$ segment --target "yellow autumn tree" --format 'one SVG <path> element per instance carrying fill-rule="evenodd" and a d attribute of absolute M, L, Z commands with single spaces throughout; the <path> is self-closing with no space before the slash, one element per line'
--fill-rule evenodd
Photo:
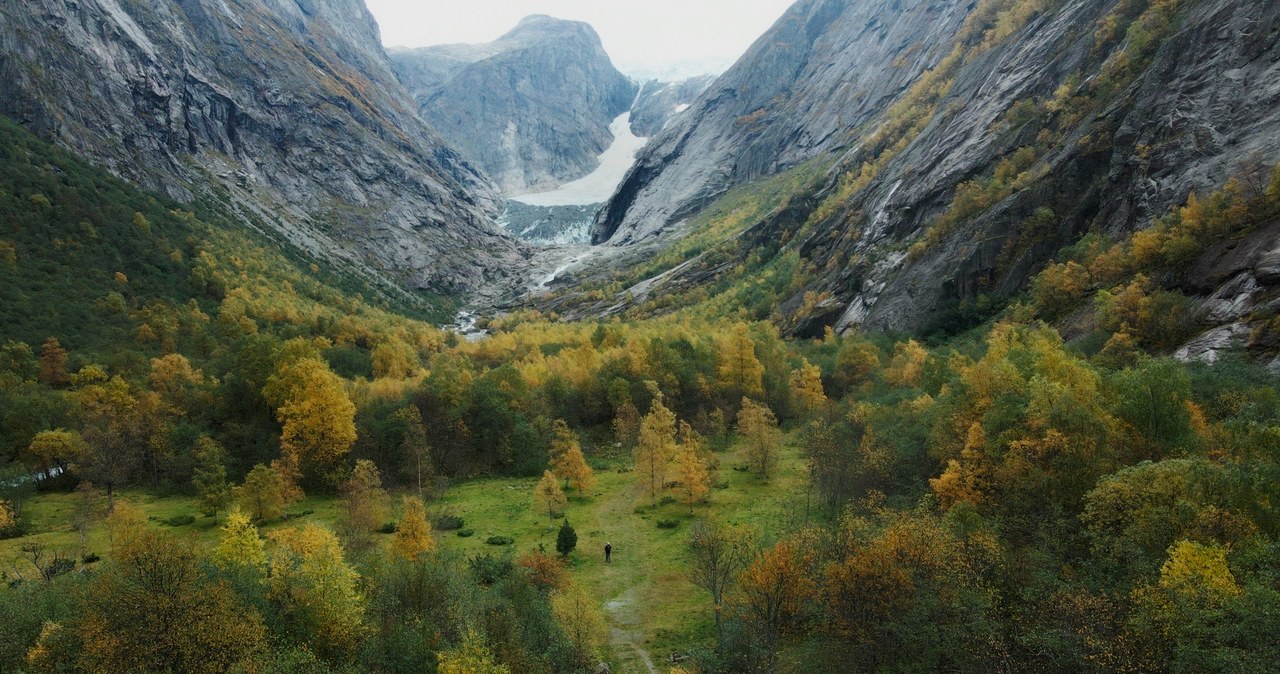
<path fill-rule="evenodd" d="M 235 489 L 236 498 L 242 506 L 246 508 L 254 521 L 263 522 L 278 519 L 284 516 L 286 507 L 296 501 L 300 494 L 295 486 L 291 485 L 289 478 L 276 466 L 257 464 L 246 477 L 243 484 Z"/>
<path fill-rule="evenodd" d="M 1218 545 L 1206 545 L 1182 539 L 1169 549 L 1169 558 L 1162 567 L 1158 583 L 1161 588 L 1169 592 L 1201 602 L 1216 602 L 1225 597 L 1236 596 L 1241 593 L 1241 589 L 1228 565 L 1226 548 Z"/>
<path fill-rule="evenodd" d="M 311 524 L 301 528 L 287 528 L 271 532 L 269 537 L 274 544 L 270 567 L 271 582 L 269 596 L 281 614 L 294 621 L 296 633 L 306 635 L 309 647 L 326 658 L 348 658 L 361 643 L 365 630 L 363 622 L 364 601 L 358 587 L 359 575 L 344 559 L 341 545 L 333 532 L 319 525 Z"/>
<path fill-rule="evenodd" d="M 683 443 L 678 446 L 675 462 L 676 474 L 679 485 L 677 489 L 678 499 L 688 507 L 691 515 L 694 505 L 705 501 L 710 493 L 710 478 L 706 461 L 699 455 L 698 446 L 694 443 Z"/>
<path fill-rule="evenodd" d="M 442 674 L 510 674 L 510 668 L 497 662 L 493 652 L 485 645 L 482 635 L 475 630 L 469 628 L 462 642 L 458 647 L 440 652 L 438 656 L 437 673 Z"/>
<path fill-rule="evenodd" d="M 657 497 L 664 487 L 667 468 L 675 452 L 676 417 L 663 403 L 663 397 L 654 382 L 646 382 L 650 387 L 653 394 L 653 400 L 650 411 L 642 420 L 634 457 L 636 477 L 643 490 L 649 494 L 652 502 L 656 503 Z"/>
<path fill-rule="evenodd" d="M 746 323 L 736 323 L 729 335 L 723 339 L 719 345 L 719 355 L 717 371 L 719 388 L 725 393 L 727 400 L 735 400 L 741 397 L 763 397 L 763 380 L 764 368 L 755 353 L 755 346 Z"/>
<path fill-rule="evenodd" d="M 405 559 L 414 560 L 424 553 L 433 551 L 435 547 L 431 526 L 426 515 L 425 505 L 420 498 L 408 496 L 403 499 L 402 514 L 397 526 L 396 532 L 390 546 L 393 553 Z"/>
<path fill-rule="evenodd" d="M 974 422 L 969 428 L 967 440 L 959 459 L 950 459 L 941 477 L 929 479 L 930 486 L 937 496 L 941 507 L 945 510 L 960 502 L 978 505 L 983 502 L 988 479 L 988 471 L 984 457 L 985 439 L 980 422 Z"/>
<path fill-rule="evenodd" d="M 748 398 L 743 398 L 737 421 L 737 432 L 745 439 L 748 462 L 755 473 L 767 481 L 776 462 L 780 449 L 781 435 L 775 415 L 767 406 L 756 402 Z"/>
<path fill-rule="evenodd" d="M 222 528 L 223 535 L 212 556 L 215 565 L 224 570 L 231 571 L 241 570 L 263 573 L 267 570 L 267 560 L 264 541 L 260 537 L 257 529 L 251 522 L 249 516 L 236 507 L 230 511 Z"/>
<path fill-rule="evenodd" d="M 581 667 L 587 668 L 599 662 L 599 653 L 608 633 L 606 624 L 598 603 L 578 586 L 571 584 L 554 592 L 551 596 L 551 608 L 556 621 L 572 645 L 576 662 Z"/>
<path fill-rule="evenodd" d="M 558 479 L 555 474 L 547 470 L 535 487 L 534 494 L 534 506 L 537 511 L 546 513 L 550 524 L 558 514 L 562 514 L 567 504 L 567 501 Z"/>
<path fill-rule="evenodd" d="M 924 347 L 914 340 L 908 340 L 895 345 L 894 355 L 889 364 L 884 371 L 885 380 L 896 387 L 916 387 L 920 385 L 922 378 L 926 359 L 928 354 Z"/>
<path fill-rule="evenodd" d="M 341 532 L 350 549 L 355 550 L 363 550 L 370 545 L 372 532 L 386 522 L 390 512 L 390 497 L 383 488 L 380 472 L 372 461 L 362 459 L 357 461 L 352 473 L 340 486 L 345 514 L 341 526 Z"/>
<path fill-rule="evenodd" d="M 276 419 L 282 424 L 281 447 L 283 452 L 292 458 L 300 470 L 313 466 L 323 469 L 331 467 L 344 457 L 356 440 L 355 408 L 344 387 L 341 378 L 332 372 L 324 361 L 309 356 L 285 362 L 269 380 L 263 394 L 276 408 Z"/>
<path fill-rule="evenodd" d="M 4 500 L 0 500 L 0 533 L 6 532 L 16 526 L 17 522 L 13 509 L 9 502 Z"/>
<path fill-rule="evenodd" d="M 825 407 L 828 401 L 822 382 L 820 368 L 804 360 L 799 369 L 792 373 L 791 382 L 791 390 L 792 396 L 800 408 L 806 414 L 816 413 Z"/>
<path fill-rule="evenodd" d="M 30 442 L 25 453 L 29 464 L 34 469 L 46 474 L 63 472 L 87 453 L 89 448 L 79 433 L 62 429 L 54 429 L 38 432 Z"/>
<path fill-rule="evenodd" d="M 594 489 L 596 481 L 592 470 L 585 460 L 580 444 L 576 435 L 563 420 L 556 420 L 553 424 L 553 437 L 549 453 L 551 470 L 561 479 L 581 494 Z"/>
<path fill-rule="evenodd" d="M 405 379 L 417 373 L 421 367 L 421 363 L 417 351 L 408 343 L 396 336 L 390 336 L 374 348 L 371 355 L 374 375 L 377 378 Z"/>

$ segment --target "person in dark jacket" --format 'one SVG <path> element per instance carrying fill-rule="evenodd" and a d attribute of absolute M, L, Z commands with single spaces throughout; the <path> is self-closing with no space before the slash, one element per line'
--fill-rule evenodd
<path fill-rule="evenodd" d="M 611 562 L 612 545 L 608 541 L 604 547 L 605 560 L 607 564 Z"/>

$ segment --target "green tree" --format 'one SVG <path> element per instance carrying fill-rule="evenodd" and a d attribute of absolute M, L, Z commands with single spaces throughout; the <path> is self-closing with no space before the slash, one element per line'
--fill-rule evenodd
<path fill-rule="evenodd" d="M 386 522 L 390 512 L 390 497 L 382 486 L 380 472 L 372 461 L 362 459 L 357 461 L 351 475 L 341 484 L 340 491 L 343 497 L 344 517 L 341 526 L 341 530 L 350 550 L 363 551 L 369 547 L 373 531 Z"/>
<path fill-rule="evenodd" d="M 427 431 L 420 411 L 416 405 L 409 404 L 396 413 L 396 419 L 404 425 L 401 440 L 401 449 L 406 461 L 406 472 L 410 474 L 415 481 L 419 499 L 426 498 L 424 491 L 424 480 L 428 485 L 434 480 L 435 474 Z"/>
<path fill-rule="evenodd" d="M 497 662 L 493 653 L 485 644 L 482 635 L 473 629 L 468 629 L 461 645 L 455 648 L 439 652 L 437 670 L 439 674 L 510 674 L 510 669 Z"/>
<path fill-rule="evenodd" d="M 113 547 L 113 561 L 85 594 L 85 613 L 79 629 L 83 647 L 81 666 L 87 671 L 126 671 L 220 673 L 248 662 L 267 647 L 262 617 L 248 607 L 238 603 L 226 585 L 210 581 L 201 570 L 199 559 L 190 543 L 143 529 Z"/>
<path fill-rule="evenodd" d="M 273 531 L 269 536 L 276 546 L 271 556 L 270 590 L 269 595 L 279 615 L 286 619 L 288 631 L 293 638 L 331 660 L 342 661 L 351 658 L 362 642 L 367 629 L 363 623 L 364 599 L 359 589 L 359 574 L 345 561 L 340 543 L 332 531 L 311 523 L 301 528 L 291 528 Z"/>
<path fill-rule="evenodd" d="M 286 507 L 297 499 L 290 498 L 294 490 L 288 482 L 288 478 L 276 467 L 271 467 L 258 463 L 246 477 L 243 484 L 235 490 L 236 498 L 246 508 L 255 522 L 264 522 L 284 517 Z"/>
<path fill-rule="evenodd" d="M 220 444 L 208 436 L 202 435 L 196 442 L 193 449 L 196 465 L 193 472 L 192 483 L 196 491 L 197 504 L 205 513 L 213 516 L 216 522 L 218 512 L 226 510 L 234 500 L 234 492 L 227 480 L 227 473 L 225 465 L 225 451 Z"/>
<path fill-rule="evenodd" d="M 753 547 L 750 537 L 745 529 L 732 527 L 716 519 L 704 519 L 695 523 L 691 530 L 690 544 L 691 558 L 689 569 L 693 582 L 711 595 L 718 637 L 723 640 L 723 621 L 726 595 L 734 579 L 752 561 Z"/>
<path fill-rule="evenodd" d="M 575 550 L 578 538 L 576 532 L 566 519 L 562 524 L 557 536 L 556 547 L 557 552 L 563 557 L 567 557 Z"/>

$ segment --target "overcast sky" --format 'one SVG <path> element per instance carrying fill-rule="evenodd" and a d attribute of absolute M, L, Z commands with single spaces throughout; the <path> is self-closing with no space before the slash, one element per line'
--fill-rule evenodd
<path fill-rule="evenodd" d="M 589 22 L 600 34 L 605 47 L 618 68 L 635 77 L 668 74 L 692 75 L 710 66 L 722 68 L 732 64 L 795 0 L 493 0 L 365 0 L 379 22 L 385 45 L 415 47 L 446 43 L 474 43 L 491 41 L 510 29 L 523 17 L 534 13 Z"/>

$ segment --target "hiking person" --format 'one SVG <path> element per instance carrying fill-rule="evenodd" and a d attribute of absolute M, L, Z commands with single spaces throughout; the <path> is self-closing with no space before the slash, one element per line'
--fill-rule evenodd
<path fill-rule="evenodd" d="M 612 547 L 611 543 L 607 542 L 604 547 L 604 552 L 606 564 L 611 562 Z"/>

